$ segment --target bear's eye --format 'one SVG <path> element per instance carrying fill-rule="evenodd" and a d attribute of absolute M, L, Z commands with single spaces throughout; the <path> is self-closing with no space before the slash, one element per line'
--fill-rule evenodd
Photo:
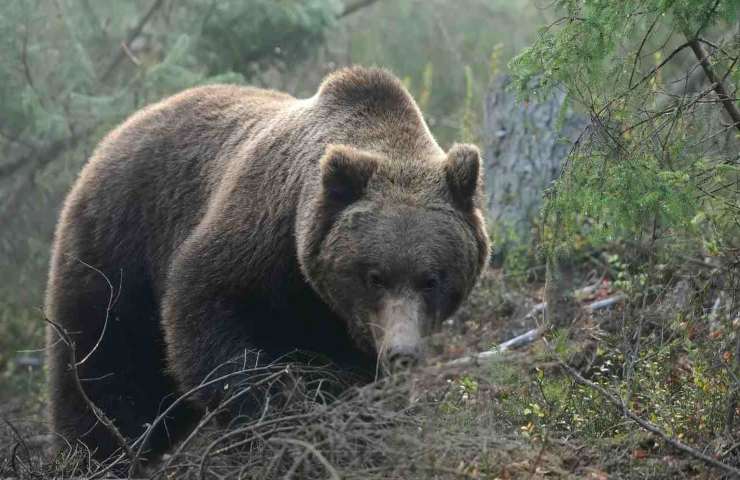
<path fill-rule="evenodd" d="M 428 275 L 423 279 L 422 286 L 423 290 L 430 292 L 436 290 L 440 283 L 439 277 L 435 275 Z"/>
<path fill-rule="evenodd" d="M 379 271 L 374 270 L 370 270 L 367 275 L 367 281 L 368 285 L 372 288 L 378 289 L 385 288 L 386 284 L 382 276 Z"/>

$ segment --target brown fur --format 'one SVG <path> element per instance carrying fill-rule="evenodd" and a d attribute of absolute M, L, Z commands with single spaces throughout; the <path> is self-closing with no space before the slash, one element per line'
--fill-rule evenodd
<path fill-rule="evenodd" d="M 46 315 L 72 334 L 80 358 L 89 353 L 102 333 L 112 286 L 114 299 L 102 344 L 78 369 L 86 392 L 128 438 L 135 438 L 172 396 L 199 384 L 217 365 L 248 352 L 251 360 L 267 362 L 296 349 L 316 351 L 345 366 L 372 370 L 381 346 L 369 323 L 385 297 L 367 286 L 365 265 L 371 265 L 373 278 L 384 276 L 383 291 L 400 291 L 412 299 L 425 332 L 451 314 L 468 294 L 488 256 L 488 242 L 478 204 L 480 193 L 479 154 L 474 147 L 457 145 L 446 155 L 433 139 L 414 101 L 396 78 L 382 70 L 351 68 L 329 75 L 313 98 L 299 100 L 279 92 L 225 85 L 194 88 L 139 111 L 103 139 L 68 196 L 56 232 L 46 302 Z M 82 402 L 71 380 L 63 346 L 51 328 L 48 333 L 51 414 L 52 430 L 72 441 L 81 440 L 104 459 L 117 445 Z M 218 400 L 217 389 L 196 395 L 196 401 L 152 441 L 152 449 L 161 450 L 203 408 Z M 441 272 L 432 279 L 427 272 Z"/>

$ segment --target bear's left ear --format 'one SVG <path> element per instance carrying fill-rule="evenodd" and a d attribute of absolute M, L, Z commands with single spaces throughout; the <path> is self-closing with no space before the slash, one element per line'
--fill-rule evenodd
<path fill-rule="evenodd" d="M 481 166 L 480 153 L 477 147 L 467 144 L 456 144 L 448 151 L 446 162 L 444 167 L 447 184 L 455 204 L 462 210 L 472 210 L 475 198 L 478 193 L 479 186 L 481 183 Z"/>
<path fill-rule="evenodd" d="M 363 194 L 370 179 L 377 169 L 380 160 L 377 156 L 343 145 L 329 145 L 325 154 L 320 161 L 321 176 L 323 192 L 329 200 L 341 204 L 347 205 L 359 199 Z"/>

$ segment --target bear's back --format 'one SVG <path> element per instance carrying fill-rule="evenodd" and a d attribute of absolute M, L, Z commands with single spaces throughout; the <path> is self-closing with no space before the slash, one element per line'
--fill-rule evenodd
<path fill-rule="evenodd" d="M 86 230 L 95 232 L 90 247 L 107 254 L 111 263 L 122 263 L 140 259 L 156 284 L 160 284 L 166 274 L 167 264 L 173 253 L 200 221 L 211 197 L 218 188 L 228 164 L 238 152 L 241 145 L 257 135 L 271 124 L 282 109 L 296 101 L 291 95 L 274 91 L 230 85 L 210 85 L 187 90 L 142 109 L 135 113 L 103 139 L 82 171 L 66 202 L 62 218 L 84 219 Z M 68 222 L 63 221 L 59 223 L 62 230 Z"/>

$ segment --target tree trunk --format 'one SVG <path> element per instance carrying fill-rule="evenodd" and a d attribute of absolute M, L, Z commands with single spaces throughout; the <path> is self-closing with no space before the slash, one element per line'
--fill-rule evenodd
<path fill-rule="evenodd" d="M 574 113 L 566 107 L 564 112 L 565 93 L 559 92 L 543 102 L 524 102 L 517 100 L 515 93 L 507 90 L 511 80 L 507 77 L 501 77 L 494 84 L 486 99 L 484 115 L 484 138 L 487 203 L 489 219 L 498 240 L 504 239 L 504 245 L 496 245 L 497 253 L 505 252 L 512 242 L 529 243 L 533 238 L 532 231 L 537 222 L 544 192 L 559 175 L 562 163 L 586 123 L 586 119 Z"/>
<path fill-rule="evenodd" d="M 509 249 L 516 246 L 529 246 L 536 240 L 533 227 L 540 224 L 540 211 L 545 191 L 560 174 L 562 164 L 574 143 L 587 124 L 587 119 L 571 111 L 565 104 L 565 93 L 557 92 L 548 99 L 538 102 L 522 102 L 517 100 L 515 93 L 507 90 L 511 79 L 502 76 L 494 85 L 486 100 L 485 113 L 485 165 L 488 214 L 494 237 L 494 260 L 501 260 Z M 556 329 L 569 325 L 575 316 L 575 303 L 573 299 L 573 267 L 571 259 L 549 252 L 547 260 L 545 298 L 547 304 L 546 323 Z"/>

